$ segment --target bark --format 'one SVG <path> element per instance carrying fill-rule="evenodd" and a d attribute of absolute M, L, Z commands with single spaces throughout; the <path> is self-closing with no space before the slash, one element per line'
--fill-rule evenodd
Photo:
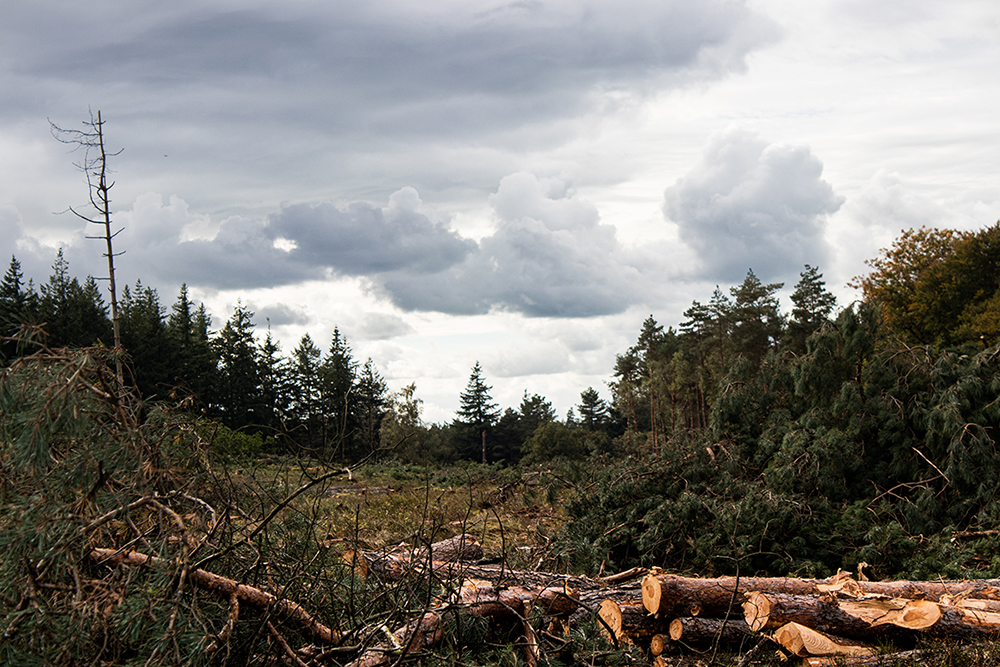
<path fill-rule="evenodd" d="M 901 609 L 878 621 L 879 624 L 890 623 L 899 627 L 922 631 L 933 635 L 960 638 L 980 638 L 1000 634 L 1000 615 L 996 612 L 982 611 L 946 605 L 925 600 L 911 600 Z"/>
<path fill-rule="evenodd" d="M 565 616 L 575 611 L 578 605 L 578 593 L 572 589 L 560 587 L 538 588 L 515 587 L 497 590 L 491 582 L 481 580 L 469 579 L 464 581 L 459 591 L 459 603 L 466 607 L 467 611 L 474 616 L 504 618 L 525 618 L 530 608 L 541 609 L 544 614 L 550 616 Z"/>
<path fill-rule="evenodd" d="M 226 600 L 231 600 L 234 596 L 240 604 L 245 603 L 260 608 L 269 610 L 297 627 L 298 630 L 324 645 L 337 645 L 341 640 L 340 633 L 329 628 L 317 620 L 296 603 L 290 600 L 280 598 L 254 587 L 241 584 L 234 580 L 199 569 L 187 572 L 187 579 L 197 586 L 209 591 Z M 121 552 L 114 549 L 94 548 L 91 552 L 91 557 L 103 564 L 159 567 L 164 569 L 177 568 L 178 564 L 172 561 L 132 551 Z"/>
<path fill-rule="evenodd" d="M 601 603 L 597 613 L 607 626 L 602 628 L 606 634 L 609 628 L 615 639 L 620 643 L 640 646 L 648 644 L 655 635 L 663 633 L 667 630 L 667 625 L 664 621 L 649 615 L 640 603 L 619 603 L 613 600 L 607 599 Z"/>
<path fill-rule="evenodd" d="M 857 595 L 877 594 L 893 598 L 926 599 L 936 601 L 947 595 L 962 595 L 973 598 L 1000 599 L 1000 580 L 923 582 L 913 581 L 880 582 L 858 581 L 843 575 L 824 580 L 788 578 L 724 577 L 711 579 L 689 578 L 666 574 L 649 574 L 643 580 L 643 602 L 649 612 L 662 616 L 711 616 L 724 614 L 729 608 L 735 591 L 741 598 L 745 593 L 753 591 L 794 595 L 807 595 L 842 592 Z"/>
<path fill-rule="evenodd" d="M 712 643 L 717 639 L 723 642 L 732 643 L 738 642 L 752 635 L 752 631 L 743 618 L 734 618 L 727 620 L 715 618 L 687 617 L 680 617 L 672 620 L 669 627 L 669 636 L 674 641 L 690 644 L 707 644 Z"/>
<path fill-rule="evenodd" d="M 818 656 L 870 656 L 874 654 L 873 648 L 848 639 L 822 633 L 794 622 L 779 627 L 774 634 L 774 639 L 788 651 L 797 657 Z"/>
<path fill-rule="evenodd" d="M 793 621 L 823 632 L 852 637 L 867 637 L 877 635 L 886 636 L 886 629 L 873 626 L 871 621 L 850 612 L 848 604 L 843 607 L 837 602 L 812 595 L 806 596 L 753 591 L 746 594 L 747 601 L 743 603 L 744 617 L 748 625 L 753 631 L 772 630 Z"/>
<path fill-rule="evenodd" d="M 483 551 L 480 543 L 472 537 L 462 534 L 431 544 L 429 555 L 427 547 L 411 548 L 399 548 L 387 553 L 368 551 L 348 551 L 342 557 L 344 561 L 350 564 L 362 576 L 367 576 L 371 573 L 393 580 L 399 580 L 412 570 L 425 568 L 430 561 L 434 566 L 445 568 L 456 563 L 474 562 L 483 558 Z"/>
<path fill-rule="evenodd" d="M 391 661 L 395 662 L 397 657 L 401 653 L 410 654 L 436 644 L 442 639 L 442 631 L 440 625 L 441 618 L 436 612 L 428 611 L 415 620 L 392 633 L 388 641 L 375 648 L 367 650 L 357 659 L 346 666 L 349 667 L 374 667 Z"/>

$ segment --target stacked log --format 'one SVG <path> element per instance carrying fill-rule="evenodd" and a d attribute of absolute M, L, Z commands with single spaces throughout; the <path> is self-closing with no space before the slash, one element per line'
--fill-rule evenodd
<path fill-rule="evenodd" d="M 723 643 L 739 645 L 754 635 L 771 638 L 790 654 L 812 660 L 809 664 L 820 665 L 833 658 L 861 665 L 872 659 L 872 644 L 899 640 L 912 645 L 912 638 L 920 634 L 968 639 L 1000 635 L 1000 581 L 876 582 L 858 581 L 844 572 L 829 579 L 735 577 L 691 578 L 657 572 L 645 576 L 640 584 L 628 582 L 644 571 L 634 570 L 601 579 L 528 571 L 513 571 L 501 565 L 481 565 L 467 560 L 477 552 L 464 549 L 468 538 L 460 535 L 449 546 L 434 544 L 429 549 L 381 554 L 354 551 L 347 556 L 353 564 L 363 563 L 363 571 L 394 580 L 415 572 L 458 583 L 457 600 L 466 613 L 524 624 L 529 664 L 537 661 L 537 641 L 526 619 L 533 608 L 567 626 L 595 612 L 605 633 L 617 644 L 647 648 L 656 661 L 681 647 Z"/>

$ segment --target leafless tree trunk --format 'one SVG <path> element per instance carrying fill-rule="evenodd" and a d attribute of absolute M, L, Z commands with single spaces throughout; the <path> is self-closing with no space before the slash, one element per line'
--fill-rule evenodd
<path fill-rule="evenodd" d="M 90 120 L 82 122 L 86 129 L 80 130 L 64 129 L 49 121 L 53 136 L 60 142 L 75 146 L 75 150 L 84 149 L 84 157 L 82 161 L 74 164 L 87 176 L 90 203 L 94 210 L 93 217 L 81 213 L 72 207 L 68 209 L 84 221 L 104 227 L 101 236 L 87 236 L 93 239 L 103 239 L 106 244 L 105 256 L 108 261 L 108 274 L 117 377 L 120 385 L 123 381 L 123 373 L 120 356 L 121 347 L 117 295 L 115 278 L 114 257 L 121 254 L 113 251 L 112 239 L 120 233 L 122 228 L 112 233 L 109 194 L 114 182 L 109 180 L 108 158 L 119 155 L 123 149 L 110 153 L 106 149 L 103 133 L 103 120 L 99 109 L 95 117 L 91 112 Z"/>

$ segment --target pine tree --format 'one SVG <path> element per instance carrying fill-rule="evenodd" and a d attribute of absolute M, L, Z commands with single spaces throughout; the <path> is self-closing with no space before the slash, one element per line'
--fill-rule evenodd
<path fill-rule="evenodd" d="M 782 287 L 784 283 L 762 284 L 751 269 L 740 286 L 731 288 L 730 292 L 734 298 L 733 315 L 733 331 L 732 336 L 735 352 L 750 360 L 755 366 L 759 366 L 765 354 L 781 337 L 783 326 L 783 320 L 775 293 Z"/>
<path fill-rule="evenodd" d="M 294 429 L 305 431 L 296 436 L 300 443 L 311 449 L 322 446 L 323 422 L 323 415 L 320 366 L 321 368 L 322 352 L 315 344 L 310 335 L 305 333 L 292 353 L 290 373 L 291 377 L 290 387 L 291 391 L 290 414 Z"/>
<path fill-rule="evenodd" d="M 197 310 L 193 310 L 195 305 L 189 298 L 187 284 L 182 284 L 178 297 L 172 307 L 170 316 L 167 322 L 167 336 L 176 355 L 170 380 L 171 384 L 178 385 L 201 402 L 207 401 L 218 386 L 217 367 L 217 359 L 210 343 L 209 329 L 211 325 L 211 319 L 205 310 L 204 304 L 200 304 Z"/>
<path fill-rule="evenodd" d="M 12 254 L 9 267 L 0 286 L 0 336 L 7 337 L 13 337 L 19 332 L 21 325 L 29 321 L 31 317 L 29 310 L 30 298 L 23 282 L 23 275 L 20 264 Z M 2 340 L 0 344 L 0 362 L 6 362 L 18 356 L 18 342 L 13 340 Z"/>
<path fill-rule="evenodd" d="M 171 384 L 170 371 L 176 364 L 177 350 L 171 337 L 167 335 L 168 329 L 164 319 L 165 313 L 160 304 L 156 290 L 144 286 L 138 280 L 132 290 L 127 285 L 123 288 L 119 312 L 121 343 L 131 362 L 130 367 L 133 380 L 141 395 L 148 399 L 156 395 L 163 384 Z"/>
<path fill-rule="evenodd" d="M 460 406 L 453 424 L 460 437 L 458 450 L 460 457 L 473 459 L 480 458 L 484 464 L 487 458 L 487 436 L 499 419 L 500 413 L 498 405 L 494 403 L 490 393 L 491 388 L 484 380 L 480 363 L 477 361 L 474 366 L 467 386 L 460 396 Z"/>
<path fill-rule="evenodd" d="M 333 453 L 342 461 L 352 460 L 358 455 L 357 440 L 358 420 L 356 412 L 353 391 L 356 382 L 358 367 L 346 338 L 336 326 L 332 335 L 330 348 L 320 367 L 321 392 L 324 426 L 322 445 L 324 452 Z"/>
<path fill-rule="evenodd" d="M 238 302 L 230 319 L 212 341 L 212 346 L 219 360 L 219 388 L 214 394 L 214 406 L 221 414 L 224 423 L 234 430 L 261 423 L 263 397 L 262 392 L 260 351 L 254 336 L 253 312 Z"/>
<path fill-rule="evenodd" d="M 366 457 L 379 451 L 381 427 L 382 421 L 387 412 L 388 402 L 388 387 L 370 357 L 358 372 L 355 394 L 355 410 L 358 422 L 357 442 L 361 455 Z"/>
<path fill-rule="evenodd" d="M 827 322 L 836 304 L 836 298 L 825 287 L 823 276 L 816 267 L 806 265 L 804 271 L 800 273 L 800 280 L 791 296 L 793 307 L 786 333 L 787 346 L 795 353 L 800 355 L 806 352 L 806 339 Z"/>
<path fill-rule="evenodd" d="M 608 419 L 608 406 L 600 397 L 598 392 L 593 387 L 590 387 L 581 393 L 581 399 L 578 409 L 580 416 L 579 420 L 585 429 L 592 432 L 603 430 Z"/>

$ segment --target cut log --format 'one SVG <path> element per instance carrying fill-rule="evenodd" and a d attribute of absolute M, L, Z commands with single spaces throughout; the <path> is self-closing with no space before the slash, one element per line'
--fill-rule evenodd
<path fill-rule="evenodd" d="M 601 604 L 597 613 L 607 626 L 601 628 L 607 633 L 609 627 L 611 633 L 620 643 L 640 646 L 648 644 L 655 634 L 666 632 L 667 624 L 663 621 L 649 615 L 641 603 L 620 603 L 606 598 Z"/>
<path fill-rule="evenodd" d="M 794 622 L 779 627 L 774 634 L 774 639 L 789 652 L 799 657 L 816 656 L 869 656 L 874 655 L 873 648 L 856 642 L 852 640 L 823 633 Z"/>
<path fill-rule="evenodd" d="M 743 618 L 722 619 L 695 617 L 679 617 L 672 620 L 669 627 L 669 636 L 674 641 L 689 644 L 704 644 L 713 643 L 716 639 L 726 643 L 733 643 L 738 642 L 753 634 L 753 632 Z"/>
<path fill-rule="evenodd" d="M 889 623 L 899 627 L 922 631 L 932 635 L 959 638 L 976 638 L 1000 634 L 1000 613 L 956 607 L 924 600 L 911 600 L 901 609 L 889 615 L 878 623 Z"/>
<path fill-rule="evenodd" d="M 428 611 L 412 622 L 390 634 L 387 642 L 380 642 L 378 647 L 365 651 L 359 658 L 347 665 L 347 667 L 373 667 L 390 662 L 396 662 L 400 653 L 410 654 L 439 643 L 443 635 L 440 625 L 440 617 L 437 613 Z"/>
<path fill-rule="evenodd" d="M 924 662 L 924 652 L 919 650 L 909 650 L 875 656 L 862 656 L 808 657 L 803 660 L 803 665 L 807 667 L 883 667 L 907 661 L 915 661 L 916 665 Z"/>
<path fill-rule="evenodd" d="M 474 538 L 468 535 L 462 534 L 435 543 L 430 546 L 430 560 L 438 562 L 469 562 L 481 560 L 484 555 L 481 544 Z M 423 560 L 428 560 L 428 551 L 426 547 L 421 547 L 415 551 L 413 557 Z"/>
<path fill-rule="evenodd" d="M 947 595 L 963 595 L 967 597 L 1000 599 L 1000 580 L 924 582 L 907 581 L 885 582 L 856 581 L 842 575 L 826 580 L 787 578 L 724 577 L 711 579 L 689 578 L 666 574 L 649 574 L 642 581 L 642 598 L 647 610 L 660 616 L 716 616 L 725 614 L 732 604 L 734 592 L 740 596 L 740 604 L 744 594 L 751 591 L 795 595 L 809 595 L 827 592 L 845 592 L 853 594 L 880 595 L 893 598 L 926 599 L 936 601 Z"/>
<path fill-rule="evenodd" d="M 471 615 L 483 617 L 506 618 L 525 618 L 529 606 L 541 610 L 546 616 L 565 616 L 576 610 L 578 605 L 578 593 L 572 589 L 561 587 L 535 588 L 515 587 L 498 590 L 490 581 L 467 579 L 462 584 L 459 590 L 459 601 Z"/>
<path fill-rule="evenodd" d="M 849 612 L 849 602 L 843 608 L 838 602 L 829 600 L 813 595 L 791 595 L 753 591 L 746 594 L 747 599 L 743 606 L 744 617 L 750 629 L 756 632 L 775 629 L 790 622 L 796 622 L 820 631 L 842 636 L 855 637 L 886 636 L 886 629 L 873 626 L 872 620 Z"/>
<path fill-rule="evenodd" d="M 368 576 L 370 572 L 392 580 L 399 580 L 413 569 L 414 564 L 424 567 L 429 561 L 441 567 L 446 567 L 458 563 L 473 562 L 483 558 L 483 551 L 480 543 L 474 538 L 465 534 L 461 534 L 432 544 L 430 548 L 430 558 L 426 547 L 414 548 L 397 548 L 387 553 L 368 551 L 346 551 L 341 560 L 351 565 L 360 576 Z"/>
<path fill-rule="evenodd" d="M 314 618 L 299 605 L 293 601 L 277 597 L 265 591 L 201 569 L 187 571 L 187 579 L 200 588 L 207 590 L 225 600 L 231 600 L 234 596 L 239 603 L 245 603 L 258 608 L 270 610 L 280 617 L 292 623 L 300 631 L 322 644 L 335 645 L 341 641 L 340 633 L 327 627 Z M 132 551 L 122 551 L 104 548 L 94 548 L 89 555 L 101 564 L 114 565 L 149 566 L 163 568 L 177 568 L 178 564 L 173 561 Z"/>
<path fill-rule="evenodd" d="M 661 634 L 655 634 L 650 641 L 650 651 L 653 656 L 657 656 L 669 651 L 672 646 L 672 641 L 669 635 Z"/>

